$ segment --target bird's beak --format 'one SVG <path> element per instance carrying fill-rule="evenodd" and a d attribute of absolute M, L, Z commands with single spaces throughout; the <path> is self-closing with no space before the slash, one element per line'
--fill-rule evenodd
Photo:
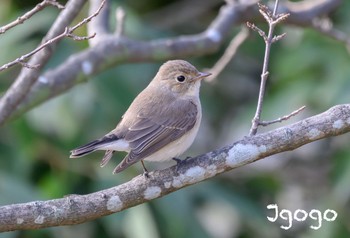
<path fill-rule="evenodd" d="M 199 72 L 198 74 L 194 79 L 194 81 L 201 80 L 206 77 L 210 76 L 211 74 L 212 73 Z"/>

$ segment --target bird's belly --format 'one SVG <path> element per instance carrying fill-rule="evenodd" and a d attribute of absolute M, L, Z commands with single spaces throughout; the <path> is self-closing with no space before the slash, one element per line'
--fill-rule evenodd
<path fill-rule="evenodd" d="M 184 153 L 192 144 L 197 134 L 199 127 L 199 121 L 188 133 L 176 140 L 170 143 L 154 153 L 145 158 L 144 160 L 156 162 L 166 161 L 178 156 Z"/>

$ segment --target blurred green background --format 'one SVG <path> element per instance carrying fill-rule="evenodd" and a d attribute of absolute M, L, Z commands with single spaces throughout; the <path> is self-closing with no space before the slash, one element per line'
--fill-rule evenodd
<path fill-rule="evenodd" d="M 295 151 L 280 154 L 224 174 L 156 200 L 107 217 L 79 225 L 30 231 L 20 231 L 0 234 L 4 238 L 85 237 L 124 237 L 128 238 L 167 237 L 216 237 L 220 238 L 277 237 L 350 237 L 350 135 L 343 135 L 307 145 Z M 123 157 L 123 153 L 116 154 L 106 168 L 100 169 L 99 164 L 102 153 L 95 153 L 80 159 L 68 159 L 70 149 L 86 143 L 103 135 L 114 127 L 135 96 L 147 85 L 163 62 L 147 62 L 143 63 L 119 65 L 93 77 L 89 81 L 42 105 L 0 128 L 0 205 L 59 198 L 69 194 L 87 194 L 126 182 L 142 172 L 141 166 L 137 164 L 117 175 L 112 175 L 112 170 Z M 287 114 L 303 105 L 308 106 L 305 111 L 286 122 L 258 130 L 263 132 L 307 117 L 322 112 L 336 104 L 350 103 L 350 62 L 349 51 L 344 45 L 310 29 L 284 25 L 277 28 L 277 33 L 287 32 L 287 37 L 273 46 L 271 54 L 270 73 L 263 110 L 263 120 L 270 120 Z M 242 46 L 236 56 L 214 83 L 203 83 L 201 94 L 203 119 L 199 134 L 190 150 L 184 155 L 195 156 L 226 145 L 247 135 L 255 111 L 264 51 L 263 40 L 254 32 Z M 127 1 L 111 1 L 112 13 L 117 6 L 123 6 L 127 13 L 126 32 L 128 37 L 144 40 L 202 32 L 216 15 L 223 2 L 217 0 L 191 1 L 131 0 Z M 34 49 L 51 25 L 58 13 L 57 9 L 48 7 L 28 21 L 0 36 L 0 66 Z M 270 204 L 277 204 L 280 209 L 303 209 L 307 211 L 333 209 L 339 214 L 334 223 L 323 220 L 322 227 L 316 231 L 309 227 L 318 223 L 310 218 L 303 222 L 294 221 L 290 230 L 280 229 L 288 223 L 280 218 L 273 224 L 265 218 L 274 214 L 266 208 Z M 33 7 L 38 1 L 0 0 L 0 26 L 8 23 Z M 78 42 L 64 38 L 46 68 L 56 67 L 70 55 L 88 48 L 87 42 Z M 330 14 L 335 27 L 350 35 L 350 1 L 344 1 L 340 8 Z M 229 37 L 219 51 L 211 55 L 187 59 L 200 69 L 210 68 L 221 56 L 230 40 Z M 0 89 L 3 94 L 18 74 L 21 67 L 17 66 L 0 73 Z M 173 164 L 148 164 L 149 169 L 164 168 Z M 85 17 L 87 13 L 87 5 L 76 21 Z M 235 26 L 230 34 L 233 38 L 240 26 Z M 84 27 L 76 33 L 82 35 L 86 33 Z M 267 24 L 257 24 L 265 30 Z"/>

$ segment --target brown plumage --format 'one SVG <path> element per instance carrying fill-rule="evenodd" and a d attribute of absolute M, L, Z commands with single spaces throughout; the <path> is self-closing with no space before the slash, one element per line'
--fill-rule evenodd
<path fill-rule="evenodd" d="M 170 159 L 180 155 L 191 145 L 198 130 L 201 119 L 201 108 L 199 98 L 200 80 L 210 74 L 201 73 L 193 66 L 188 62 L 181 60 L 174 60 L 167 62 L 161 66 L 156 76 L 146 88 L 137 96 L 128 109 L 115 129 L 103 137 L 71 151 L 71 158 L 80 157 L 97 150 L 106 150 L 105 154 L 101 162 L 101 166 L 106 165 L 113 155 L 114 151 L 125 151 L 129 153 L 123 160 L 113 171 L 115 173 L 120 172 L 131 165 L 139 161 L 145 160 L 158 161 Z"/>

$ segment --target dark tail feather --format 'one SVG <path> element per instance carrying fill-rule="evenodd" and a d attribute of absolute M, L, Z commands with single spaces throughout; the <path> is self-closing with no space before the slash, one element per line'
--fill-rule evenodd
<path fill-rule="evenodd" d="M 105 154 L 100 164 L 100 167 L 104 167 L 110 160 L 112 157 L 114 153 L 115 152 L 111 150 L 107 150 L 105 153 Z"/>
<path fill-rule="evenodd" d="M 85 145 L 79 147 L 70 151 L 71 153 L 70 158 L 76 158 L 81 157 L 88 154 L 93 152 L 97 150 L 103 145 L 108 143 L 119 139 L 116 135 L 112 134 L 110 134 L 99 139 L 91 142 Z"/>

